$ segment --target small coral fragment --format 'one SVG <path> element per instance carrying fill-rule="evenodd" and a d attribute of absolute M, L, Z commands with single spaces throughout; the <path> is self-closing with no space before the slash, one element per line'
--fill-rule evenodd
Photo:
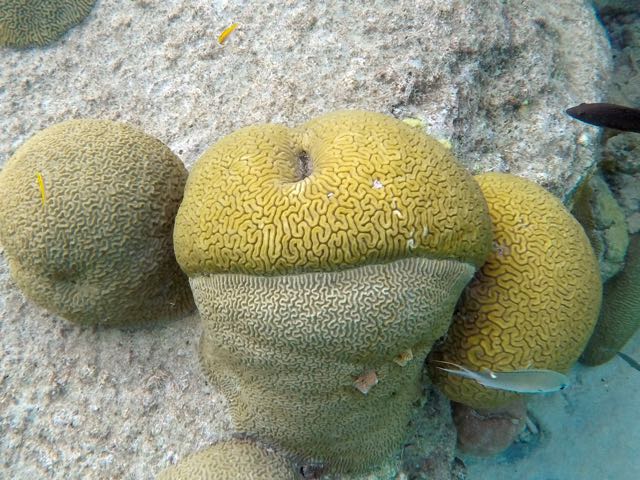
<path fill-rule="evenodd" d="M 372 387 L 378 383 L 378 379 L 375 370 L 369 370 L 354 380 L 354 387 L 362 393 L 366 395 Z"/>
<path fill-rule="evenodd" d="M 393 360 L 395 363 L 402 367 L 406 366 L 413 358 L 413 353 L 411 349 L 407 349 L 396 356 Z"/>
<path fill-rule="evenodd" d="M 421 130 L 425 129 L 426 123 L 423 119 L 410 117 L 409 117 L 402 119 L 403 122 L 410 126 Z"/>

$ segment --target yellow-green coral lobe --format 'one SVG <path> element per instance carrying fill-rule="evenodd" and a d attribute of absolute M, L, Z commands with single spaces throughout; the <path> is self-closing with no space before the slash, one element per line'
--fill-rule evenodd
<path fill-rule="evenodd" d="M 91 12 L 96 0 L 0 0 L 0 46 L 4 46 L 21 48 L 33 46 L 43 46 L 51 43 L 60 37 L 70 28 L 84 19 Z"/>
<path fill-rule="evenodd" d="M 640 234 L 637 233 L 631 236 L 625 265 L 621 271 L 604 285 L 602 310 L 593 334 L 580 359 L 585 365 L 598 365 L 609 361 L 622 348 L 638 329 L 640 325 Z"/>
<path fill-rule="evenodd" d="M 283 455 L 271 448 L 249 440 L 233 439 L 219 442 L 213 445 L 187 457 L 176 465 L 166 469 L 157 476 L 155 480 L 293 480 L 301 478 L 295 472 L 293 464 Z"/>
<path fill-rule="evenodd" d="M 184 200 L 177 217 L 175 239 L 176 256 L 183 269 L 190 274 L 232 271 L 263 274 L 290 271 L 322 271 L 413 256 L 452 258 L 480 265 L 488 252 L 491 237 L 485 203 L 475 182 L 446 149 L 435 140 L 398 120 L 379 114 L 360 111 L 343 111 L 321 116 L 297 128 L 274 125 L 261 125 L 244 128 L 224 138 L 204 153 L 190 174 Z"/>
<path fill-rule="evenodd" d="M 28 298 L 66 319 L 81 323 L 113 325 L 124 324 L 177 315 L 194 307 L 187 280 L 176 263 L 172 248 L 173 223 L 182 194 L 187 174 L 182 162 L 160 141 L 128 125 L 108 121 L 84 119 L 69 121 L 54 125 L 38 133 L 24 143 L 8 161 L 0 174 L 0 241 L 4 247 L 12 277 Z M 46 198 L 34 188 L 34 171 L 47 181 Z"/>
<path fill-rule="evenodd" d="M 432 358 L 451 362 L 479 372 L 485 368 L 499 373 L 532 368 L 566 372 L 577 359 L 592 331 L 600 308 L 601 286 L 597 259 L 581 226 L 569 213 L 558 199 L 532 182 L 508 174 L 490 173 L 476 177 L 488 204 L 493 226 L 493 252 L 464 291 L 444 344 Z M 470 380 L 445 375 L 432 365 L 430 370 L 436 383 L 450 399 L 477 408 L 491 408 L 507 402 L 516 394 L 487 389 Z"/>
<path fill-rule="evenodd" d="M 227 398 L 235 425 L 287 450 L 308 461 L 323 461 L 332 472 L 368 471 L 402 445 L 415 402 L 419 397 L 423 361 L 435 341 L 445 332 L 460 293 L 490 249 L 490 219 L 479 186 L 444 147 L 421 132 L 391 117 L 362 111 L 345 111 L 324 115 L 297 128 L 272 125 L 250 126 L 222 139 L 198 160 L 189 178 L 174 232 L 177 259 L 189 277 L 204 328 L 200 346 L 201 363 L 212 382 Z"/>

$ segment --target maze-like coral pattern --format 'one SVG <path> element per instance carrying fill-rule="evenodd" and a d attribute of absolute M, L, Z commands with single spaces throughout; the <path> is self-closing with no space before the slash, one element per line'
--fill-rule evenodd
<path fill-rule="evenodd" d="M 70 320 L 83 323 L 119 324 L 178 314 L 193 306 L 187 278 L 179 269 L 172 251 L 173 223 L 188 174 L 181 161 L 161 142 L 130 126 L 109 121 L 91 120 L 72 120 L 49 127 L 28 140 L 9 160 L 0 174 L 0 241 L 4 247 L 13 278 L 27 296 L 45 308 Z M 38 176 L 42 177 L 44 188 L 44 204 Z"/>
<path fill-rule="evenodd" d="M 556 198 L 532 182 L 507 174 L 490 173 L 476 177 L 486 198 L 493 224 L 493 251 L 463 293 L 444 345 L 433 358 L 452 362 L 477 371 L 487 368 L 496 371 L 536 368 L 566 372 L 577 359 L 589 338 L 597 318 L 601 300 L 601 285 L 597 261 L 583 229 Z M 491 408 L 512 399 L 514 394 L 484 388 L 474 381 L 446 375 L 431 364 L 431 372 L 436 382 L 452 400 L 478 408 Z"/>
<path fill-rule="evenodd" d="M 590 365 L 598 365 L 604 363 L 614 357 L 624 346 L 637 330 L 640 325 L 640 233 L 631 236 L 623 270 L 605 284 L 603 295 L 602 311 L 594 332 L 581 358 L 581 362 Z"/>
<path fill-rule="evenodd" d="M 244 128 L 224 138 L 202 155 L 190 174 L 184 198 L 176 220 L 175 245 L 178 262 L 189 275 L 200 273 L 235 272 L 266 274 L 294 271 L 322 271 L 413 256 L 452 258 L 481 265 L 490 246 L 490 227 L 485 202 L 476 183 L 440 143 L 404 123 L 380 114 L 360 111 L 343 111 L 324 115 L 296 129 L 273 125 L 263 125 Z"/>
<path fill-rule="evenodd" d="M 70 28 L 84 19 L 91 12 L 96 0 L 0 0 L 0 46 L 5 46 L 21 48 L 32 46 L 43 46 L 52 42 L 61 36 Z"/>
<path fill-rule="evenodd" d="M 420 394 L 420 380 L 424 360 L 432 345 L 447 330 L 455 303 L 474 271 L 473 265 L 453 260 L 437 260 L 415 257 L 383 264 L 369 265 L 333 272 L 318 272 L 272 276 L 225 274 L 191 277 L 191 283 L 203 324 L 200 352 L 204 370 L 229 401 L 235 425 L 301 456 L 307 460 L 322 459 L 334 470 L 360 471 L 371 468 L 400 446 L 406 434 L 407 425 L 413 404 Z M 364 395 L 358 387 L 358 379 L 371 376 L 373 371 L 377 380 Z M 408 351 L 413 353 L 402 362 L 396 360 Z"/>
<path fill-rule="evenodd" d="M 231 439 L 222 441 L 185 458 L 178 465 L 167 468 L 157 476 L 155 480 L 295 480 L 300 478 L 295 471 L 294 467 L 290 461 L 271 447 L 264 446 L 254 441 L 242 439 Z"/>

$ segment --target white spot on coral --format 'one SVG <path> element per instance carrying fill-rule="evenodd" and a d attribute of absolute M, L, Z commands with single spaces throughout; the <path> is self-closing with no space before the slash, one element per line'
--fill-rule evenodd
<path fill-rule="evenodd" d="M 375 179 L 373 182 L 373 185 L 372 185 L 374 189 L 379 189 L 383 188 L 384 185 L 382 183 L 379 179 Z"/>
<path fill-rule="evenodd" d="M 499 242 L 494 241 L 493 243 L 492 241 L 492 249 L 495 253 L 497 256 L 502 257 L 506 256 L 510 254 L 510 249 L 508 245 L 504 245 L 499 243 Z"/>
<path fill-rule="evenodd" d="M 335 194 L 332 192 L 327 192 L 327 198 L 329 199 L 333 198 Z"/>

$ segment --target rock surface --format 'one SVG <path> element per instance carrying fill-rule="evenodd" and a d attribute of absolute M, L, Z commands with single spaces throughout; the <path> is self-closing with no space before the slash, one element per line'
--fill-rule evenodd
<path fill-rule="evenodd" d="M 217 440 L 221 433 L 230 429 L 224 398 L 207 386 L 198 366 L 195 341 L 200 329 L 195 316 L 143 330 L 131 330 L 81 327 L 51 315 L 25 300 L 10 278 L 4 257 L 0 257 L 0 369 L 2 373 L 0 380 L 0 478 L 25 479 L 109 478 L 140 479 L 152 478 L 159 468 Z"/>
<path fill-rule="evenodd" d="M 44 127 L 64 119 L 90 116 L 130 122 L 164 141 L 190 166 L 209 144 L 243 125 L 261 122 L 297 124 L 326 111 L 356 107 L 404 116 L 424 117 L 431 133 L 450 140 L 462 161 L 474 171 L 509 170 L 552 188 L 555 193 L 565 193 L 591 161 L 591 139 L 576 147 L 576 140 L 585 127 L 565 116 L 564 109 L 582 101 L 598 101 L 609 70 L 607 41 L 592 11 L 579 0 L 525 3 L 490 0 L 483 9 L 471 0 L 426 0 L 419 3 L 405 1 L 361 7 L 334 0 L 321 5 L 314 2 L 247 4 L 231 1 L 221 3 L 137 0 L 124 5 L 113 0 L 100 1 L 87 19 L 49 48 L 20 51 L 2 50 L 0 121 L 3 138 L 0 147 L 0 163 L 28 137 Z M 221 47 L 215 39 L 232 21 L 241 23 Z"/>
<path fill-rule="evenodd" d="M 475 173 L 490 170 L 509 171 L 537 182 L 566 198 L 592 164 L 596 137 L 592 128 L 566 118 L 564 109 L 580 102 L 600 100 L 609 70 L 607 41 L 592 11 L 580 0 L 549 2 L 506 2 L 490 0 L 481 8 L 472 0 L 422 0 L 352 6 L 342 1 L 269 3 L 217 2 L 168 0 L 164 2 L 101 0 L 86 20 L 49 48 L 0 52 L 0 166 L 20 144 L 40 129 L 69 118 L 94 117 L 128 122 L 163 140 L 190 167 L 207 146 L 239 127 L 256 122 L 278 122 L 295 125 L 321 113 L 341 108 L 361 108 L 422 119 L 431 133 L 450 142 L 462 162 Z M 26 302 L 8 276 L 5 262 L 0 264 L 0 456 L 0 476 L 11 478 L 150 478 L 163 467 L 208 444 L 230 429 L 222 398 L 203 382 L 194 351 L 200 328 L 195 317 L 140 331 L 89 329 L 72 326 Z M 241 23 L 221 47 L 215 39 L 232 21 Z"/>

